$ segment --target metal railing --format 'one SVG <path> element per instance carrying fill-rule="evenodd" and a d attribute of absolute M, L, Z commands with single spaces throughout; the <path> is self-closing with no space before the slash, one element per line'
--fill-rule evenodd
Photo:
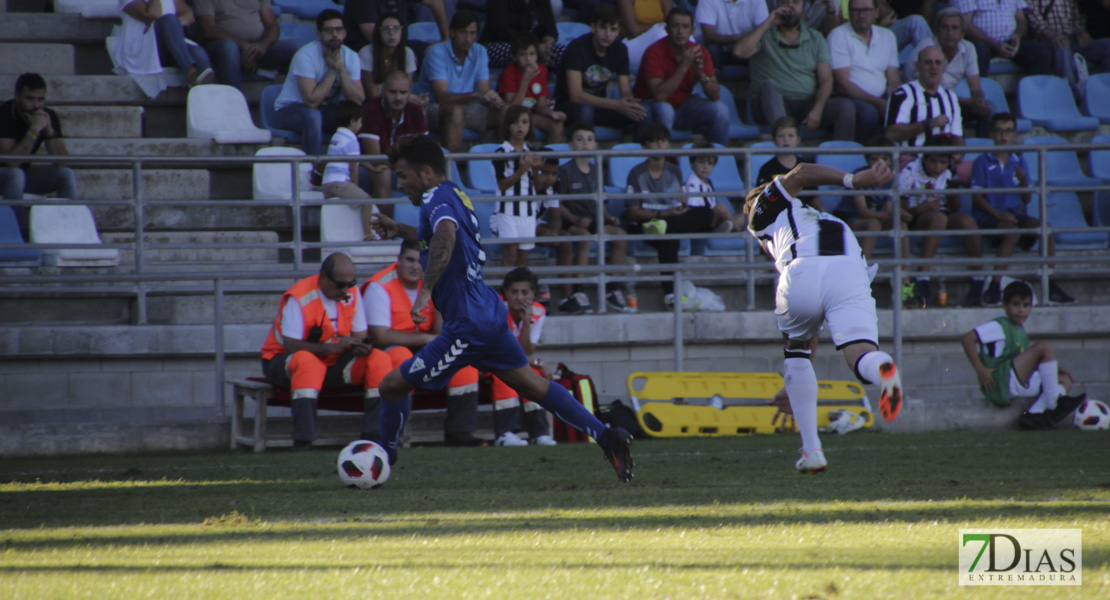
<path fill-rule="evenodd" d="M 317 272 L 316 264 L 305 266 L 307 252 L 347 248 L 359 242 L 306 242 L 304 209 L 330 204 L 358 205 L 406 203 L 404 198 L 365 200 L 307 200 L 302 197 L 300 165 L 324 160 L 340 162 L 382 161 L 384 157 L 317 157 L 284 155 L 244 157 L 127 157 L 65 156 L 67 165 L 129 168 L 132 174 L 132 198 L 81 202 L 91 207 L 128 206 L 133 216 L 133 242 L 95 245 L 63 244 L 0 244 L 0 249 L 114 248 L 133 253 L 134 265 L 98 272 L 0 274 L 0 295 L 74 294 L 83 295 L 112 294 L 134 297 L 136 324 L 147 323 L 147 297 L 152 294 L 213 295 L 217 397 L 222 415 L 224 387 L 224 301 L 226 294 L 285 291 L 290 281 Z M 596 244 L 596 263 L 583 267 L 532 266 L 543 282 L 581 284 L 596 288 L 600 300 L 608 283 L 649 283 L 670 279 L 679 290 L 683 281 L 743 282 L 746 310 L 754 310 L 756 283 L 773 281 L 777 276 L 773 263 L 760 255 L 749 232 L 646 235 L 612 235 L 599 226 L 593 235 L 481 240 L 485 246 L 514 242 L 556 243 L 590 241 Z M 155 243 L 145 240 L 147 218 L 152 211 L 170 206 L 195 208 L 245 206 L 289 209 L 290 241 L 241 243 Z M 143 169 L 177 167 L 226 169 L 262 163 L 290 164 L 291 197 L 287 200 L 152 200 L 144 198 Z M 741 159 L 743 182 L 752 183 L 752 155 L 891 154 L 895 166 L 908 148 L 811 147 L 784 149 L 770 148 L 556 151 L 544 155 L 559 158 L 589 157 L 594 163 L 595 191 L 589 194 L 561 195 L 558 200 L 596 200 L 596 223 L 603 223 L 608 200 L 638 200 L 697 195 L 730 199 L 746 195 L 747 189 L 691 193 L 638 194 L 605 192 L 609 157 L 693 156 L 708 155 Z M 901 359 L 902 336 L 899 285 L 908 269 L 927 265 L 941 268 L 929 274 L 947 277 L 965 277 L 984 272 L 982 259 L 939 256 L 927 261 L 901 255 L 901 239 L 931 236 L 980 235 L 978 231 L 907 232 L 897 228 L 878 232 L 856 232 L 860 235 L 892 239 L 893 255 L 873 260 L 883 268 L 878 277 L 892 283 L 893 343 L 896 361 Z M 606 265 L 607 242 L 666 239 L 702 240 L 742 235 L 747 241 L 743 254 L 713 262 L 682 262 L 669 266 L 643 261 L 622 265 Z M 196 249 L 267 249 L 292 252 L 290 262 L 267 263 L 260 268 L 229 270 L 207 267 L 166 270 L 147 263 L 153 250 Z M 1048 215 L 1048 192 L 1063 191 L 1110 193 L 1110 185 L 1074 186 L 1049 186 L 1045 175 L 1047 151 L 1110 150 L 1110 144 L 1028 145 L 967 147 L 971 152 L 1037 152 L 1040 177 L 1036 192 L 1041 215 Z M 1014 256 L 998 263 L 1009 267 L 1008 274 L 1037 276 L 1042 297 L 1047 297 L 1048 277 L 1055 261 L 1046 253 L 1049 233 L 1110 231 L 1108 227 L 1053 229 L 1043 217 L 1037 234 L 1040 238 L 1039 254 Z M 1106 251 L 1089 255 L 1068 256 L 1066 265 L 1056 271 L 1088 276 L 1103 273 L 1108 257 Z M 684 333 L 681 302 L 674 302 L 675 369 L 682 370 Z M 456 162 L 512 158 L 514 154 L 470 153 L 448 155 L 448 175 L 454 174 Z M 890 190 L 867 190 L 868 195 L 886 194 L 894 198 L 918 194 L 936 194 L 936 190 L 900 191 L 896 179 Z M 67 199 L 4 200 L 5 205 L 71 204 Z M 802 196 L 852 196 L 859 190 L 810 190 Z M 56 158 L 39 156 L 12 157 L 12 161 L 36 163 L 55 162 Z M 502 276 L 509 268 L 490 266 L 485 274 L 487 280 Z M 1028 229 L 995 229 L 990 234 L 1029 233 Z M 474 202 L 492 202 L 503 199 L 496 196 L 474 196 Z M 893 201 L 893 222 L 900 222 L 901 204 Z M 942 148 L 922 148 L 913 152 L 952 152 Z M 991 189 L 995 192 L 1029 192 L 1023 188 Z M 396 248 L 396 241 L 367 243 Z M 212 282 L 208 289 L 185 282 Z M 607 310 L 601 300 L 599 312 Z"/>

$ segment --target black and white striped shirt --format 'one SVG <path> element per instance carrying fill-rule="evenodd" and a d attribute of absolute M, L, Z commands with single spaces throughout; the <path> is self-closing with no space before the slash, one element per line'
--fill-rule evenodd
<path fill-rule="evenodd" d="M 963 137 L 962 120 L 958 98 L 954 92 L 939 86 L 936 94 L 929 94 L 916 80 L 902 85 L 892 94 L 888 102 L 886 121 L 887 125 L 902 124 L 913 124 L 944 115 L 948 117 L 949 123 L 941 128 L 936 128 L 918 135 L 913 139 L 899 143 L 899 145 L 919 147 L 924 145 L 928 137 L 943 134 Z"/>
<path fill-rule="evenodd" d="M 495 208 L 495 212 L 509 215 L 534 217 L 538 215 L 539 209 L 539 201 L 522 200 L 520 201 L 499 201 Z M 535 193 L 531 179 L 531 172 L 525 172 L 519 180 L 511 187 L 504 190 L 498 189 L 498 196 L 534 197 Z M 510 160 L 492 160 L 498 182 L 508 178 L 515 174 L 520 165 L 520 158 Z M 506 141 L 494 151 L 500 153 L 513 153 L 517 151 L 510 142 Z M 526 143 L 523 148 L 524 153 L 532 150 Z"/>
<path fill-rule="evenodd" d="M 794 259 L 804 257 L 831 256 L 863 256 L 860 247 L 850 228 L 841 220 L 827 213 L 820 212 L 789 195 L 782 186 L 779 177 L 775 177 L 767 186 L 758 199 L 749 221 L 749 230 L 764 246 L 775 261 L 776 267 L 780 272 Z"/>

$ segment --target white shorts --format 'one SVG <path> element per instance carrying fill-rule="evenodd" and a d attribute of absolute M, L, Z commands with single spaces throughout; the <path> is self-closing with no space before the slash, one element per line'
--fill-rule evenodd
<path fill-rule="evenodd" d="M 1022 385 L 1016 372 L 1011 367 L 1009 390 L 1011 398 L 1019 398 L 1038 397 L 1041 392 L 1041 377 L 1039 371 L 1034 371 L 1030 374 L 1028 384 Z"/>
<path fill-rule="evenodd" d="M 798 258 L 790 262 L 780 274 L 777 288 L 775 313 L 779 330 L 792 340 L 801 341 L 807 340 L 819 334 L 827 321 L 834 342 L 839 349 L 852 343 L 864 341 L 877 345 L 877 316 L 865 263 L 858 257 L 823 256 Z"/>
<path fill-rule="evenodd" d="M 493 234 L 500 238 L 536 238 L 536 216 L 518 216 L 501 213 L 493 213 L 491 217 L 490 228 Z M 525 242 L 518 245 L 519 250 L 529 250 L 535 247 L 534 242 Z"/>

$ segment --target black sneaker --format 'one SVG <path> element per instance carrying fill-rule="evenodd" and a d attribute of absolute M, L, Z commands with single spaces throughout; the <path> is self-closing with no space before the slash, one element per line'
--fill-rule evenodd
<path fill-rule="evenodd" d="M 619 482 L 630 482 L 633 476 L 633 459 L 630 452 L 630 448 L 634 438 L 624 428 L 605 428 L 597 442 L 603 450 L 606 458 L 615 469 Z"/>
<path fill-rule="evenodd" d="M 1076 303 L 1076 299 L 1065 292 L 1054 282 L 1049 282 L 1049 300 L 1055 304 L 1072 304 Z"/>
<path fill-rule="evenodd" d="M 483 447 L 489 445 L 488 440 L 476 437 L 469 432 L 445 432 L 445 445 L 455 447 Z"/>
<path fill-rule="evenodd" d="M 913 300 L 916 307 L 927 308 L 934 306 L 932 299 L 931 286 L 929 280 L 920 279 L 915 281 L 914 290 L 914 296 Z"/>
<path fill-rule="evenodd" d="M 985 280 L 972 280 L 965 302 L 965 307 L 979 307 L 983 306 L 983 299 L 985 283 Z"/>
<path fill-rule="evenodd" d="M 982 296 L 982 306 L 1001 306 L 1001 291 L 999 282 L 991 281 L 986 290 Z"/>
<path fill-rule="evenodd" d="M 1058 398 L 1056 408 L 1044 412 L 1053 423 L 1058 423 L 1069 417 L 1086 399 L 1086 393 L 1075 396 L 1070 396 L 1062 395 Z"/>
<path fill-rule="evenodd" d="M 1033 413 L 1025 412 L 1018 418 L 1018 424 L 1021 429 L 1032 430 L 1050 430 L 1054 428 L 1053 420 L 1045 413 Z"/>
<path fill-rule="evenodd" d="M 585 313 L 591 308 L 587 296 L 582 292 L 578 292 L 573 294 L 569 297 L 562 300 L 559 305 L 560 313 L 572 315 L 580 315 Z"/>

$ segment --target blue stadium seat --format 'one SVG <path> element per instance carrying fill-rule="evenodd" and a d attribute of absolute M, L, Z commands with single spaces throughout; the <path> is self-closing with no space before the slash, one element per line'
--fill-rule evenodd
<path fill-rule="evenodd" d="M 418 226 L 420 208 L 409 203 L 394 204 L 393 212 L 393 217 L 396 222 L 416 227 Z"/>
<path fill-rule="evenodd" d="M 1098 118 L 1101 124 L 1110 125 L 1110 73 L 1103 72 L 1090 76 L 1084 84 L 1084 90 L 1083 113 L 1091 117 Z"/>
<path fill-rule="evenodd" d="M 569 144 L 565 143 L 559 143 L 555 144 L 546 144 L 544 148 L 554 151 L 569 151 L 570 149 Z M 561 165 L 567 162 L 572 159 L 564 157 L 559 159 Z"/>
<path fill-rule="evenodd" d="M 1064 132 L 1094 130 L 1099 126 L 1098 118 L 1082 116 L 1075 104 L 1071 88 L 1065 80 L 1059 77 L 1047 75 L 1033 75 L 1022 78 L 1018 85 L 1018 105 L 1021 116 L 1030 120 L 1034 125 L 1044 127 L 1051 132 Z"/>
<path fill-rule="evenodd" d="M 1009 107 L 1005 93 L 1000 84 L 992 79 L 980 77 L 980 86 L 986 99 L 992 106 L 991 114 L 987 118 L 998 112 L 1005 112 L 1013 114 Z M 959 98 L 971 98 L 971 93 L 966 79 L 962 79 L 958 82 L 955 92 Z M 1032 124 L 1027 118 L 1015 118 L 1017 133 L 1026 133 L 1031 130 Z"/>
<path fill-rule="evenodd" d="M 283 13 L 289 13 L 306 20 L 314 21 L 319 13 L 326 9 L 332 9 L 342 11 L 342 7 L 338 5 L 330 0 L 272 0 L 271 4 L 275 7 L 280 8 Z"/>
<path fill-rule="evenodd" d="M 259 105 L 260 119 L 262 127 L 269 130 L 274 137 L 280 137 L 286 139 L 292 144 L 301 144 L 301 135 L 295 131 L 276 128 L 273 124 L 273 120 L 275 112 L 274 107 L 276 99 L 280 93 L 283 86 L 279 84 L 267 86 L 263 90 L 260 98 Z"/>
<path fill-rule="evenodd" d="M 1095 225 L 1101 227 L 1106 227 L 1110 226 L 1110 191 L 1103 190 L 1095 193 L 1092 205 L 1093 220 Z"/>
<path fill-rule="evenodd" d="M 741 139 L 745 140 L 758 138 L 761 132 L 760 128 L 754 125 L 745 124 L 740 118 L 735 99 L 728 87 L 724 85 L 720 85 L 720 101 L 724 102 L 728 108 L 730 120 L 729 137 L 730 140 L 736 140 Z M 750 116 L 748 122 L 752 122 Z"/>
<path fill-rule="evenodd" d="M 1091 175 L 1100 179 L 1105 183 L 1110 183 L 1110 149 L 1094 150 L 1089 152 L 1089 166 Z M 1104 134 L 1093 137 L 1090 143 L 1097 144 L 1110 144 L 1110 134 Z"/>
<path fill-rule="evenodd" d="M 775 155 L 767 154 L 752 154 L 750 158 L 751 167 L 750 171 L 753 184 L 758 179 L 758 175 L 763 166 L 772 159 Z M 776 148 L 774 141 L 762 141 L 751 144 L 750 148 Z"/>
<path fill-rule="evenodd" d="M 556 23 L 558 34 L 557 44 L 565 45 L 577 38 L 591 33 L 591 29 L 589 25 L 573 21 L 559 21 Z"/>
<path fill-rule="evenodd" d="M 1010 60 L 1000 57 L 996 57 L 991 60 L 988 69 L 988 73 L 981 75 L 981 79 L 987 79 L 986 75 L 1023 75 L 1025 72 L 1021 66 Z"/>
<path fill-rule="evenodd" d="M 39 249 L 21 248 L 13 249 L 0 249 L 0 266 L 7 267 L 36 267 L 42 265 L 42 253 Z M 10 206 L 0 205 L 0 244 L 22 244 L 26 243 L 20 231 L 14 209 Z"/>
<path fill-rule="evenodd" d="M 302 22 L 282 22 L 279 24 L 280 28 L 280 39 L 295 39 L 307 44 L 318 39 L 316 31 L 313 27 L 303 23 Z"/>
<path fill-rule="evenodd" d="M 867 164 L 864 154 L 819 154 L 816 159 L 817 164 L 831 166 L 850 173 Z M 862 145 L 856 142 L 841 140 L 830 140 L 820 144 L 820 148 L 862 148 Z M 821 196 L 825 211 L 831 213 L 847 196 Z M 821 190 L 843 190 L 842 186 L 821 186 Z"/>
<path fill-rule="evenodd" d="M 491 160 L 467 160 L 466 165 L 467 179 L 469 187 L 484 195 L 496 194 L 498 189 L 497 180 Z M 487 144 L 476 144 L 470 148 L 470 153 L 489 153 L 494 152 L 500 144 L 485 143 Z"/>
<path fill-rule="evenodd" d="M 1061 186 L 1071 186 L 1098 185 L 1102 183 L 1099 179 L 1086 176 L 1082 171 L 1076 153 L 1072 151 L 1051 151 L 1046 154 L 1046 171 L 1048 175 L 1047 181 L 1050 185 Z M 1036 152 L 1024 152 L 1023 157 L 1029 168 L 1029 182 L 1034 186 L 1040 181 L 1038 156 Z M 1068 144 L 1067 140 L 1054 136 L 1035 136 L 1025 139 L 1023 143 L 1027 145 L 1046 144 Z"/>
<path fill-rule="evenodd" d="M 609 167 L 606 174 L 606 180 L 605 191 L 612 193 L 624 193 L 627 188 L 627 177 L 632 168 L 647 159 L 643 157 L 614 156 L 609 159 Z M 613 146 L 612 150 L 642 149 L 642 145 L 638 143 L 621 143 Z"/>
<path fill-rule="evenodd" d="M 436 23 L 432 22 L 411 22 L 408 27 L 408 41 L 423 42 L 427 44 L 433 44 L 441 41 L 440 32 Z"/>
<path fill-rule="evenodd" d="M 1049 192 L 1047 204 L 1048 221 L 1053 228 L 1090 228 L 1083 214 L 1083 210 L 1077 195 L 1072 192 Z M 1108 234 L 1104 232 L 1070 232 L 1053 234 L 1058 249 L 1074 250 L 1101 249 L 1107 248 L 1108 242 Z M 1027 208 L 1029 216 L 1036 218 L 1040 218 L 1039 194 L 1034 194 Z"/>

